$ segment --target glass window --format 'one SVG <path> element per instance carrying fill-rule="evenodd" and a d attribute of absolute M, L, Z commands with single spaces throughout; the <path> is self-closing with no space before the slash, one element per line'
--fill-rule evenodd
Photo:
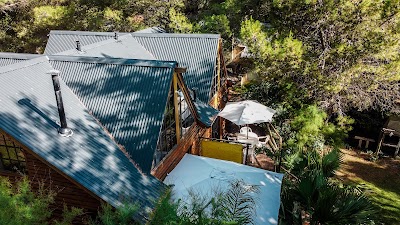
<path fill-rule="evenodd" d="M 177 143 L 176 132 L 175 114 L 174 103 L 173 86 L 171 86 L 171 89 L 169 94 L 167 106 L 164 113 L 164 117 L 160 135 L 158 141 L 156 153 L 155 153 L 153 165 L 157 165 L 168 153 Z"/>
<path fill-rule="evenodd" d="M 180 135 L 181 133 L 181 138 L 184 136 L 194 122 L 194 119 L 191 113 L 187 103 L 181 90 L 179 90 L 178 93 L 178 104 L 179 110 L 180 126 L 179 126 L 181 130 Z"/>
<path fill-rule="evenodd" d="M 15 143 L 10 140 L 4 135 L 0 135 L 0 171 L 3 170 L 8 171 L 25 173 L 26 163 L 25 157 L 21 148 L 15 145 Z"/>

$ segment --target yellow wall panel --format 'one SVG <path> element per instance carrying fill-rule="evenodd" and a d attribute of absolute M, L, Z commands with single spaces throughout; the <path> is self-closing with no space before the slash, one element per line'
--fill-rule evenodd
<path fill-rule="evenodd" d="M 233 144 L 221 142 L 213 141 L 202 140 L 201 143 L 201 155 L 206 157 L 225 160 L 240 163 L 242 163 L 243 155 L 243 146 L 239 144 Z"/>

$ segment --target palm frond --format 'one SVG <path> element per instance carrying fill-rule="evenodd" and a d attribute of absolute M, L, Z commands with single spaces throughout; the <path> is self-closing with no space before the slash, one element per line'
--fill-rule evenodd
<path fill-rule="evenodd" d="M 259 194 L 259 187 L 245 184 L 242 180 L 237 180 L 230 183 L 230 187 L 223 197 L 221 202 L 223 209 L 224 215 L 224 219 L 229 222 L 230 221 L 234 221 L 240 224 L 254 224 L 254 214 L 256 207 L 256 200 L 254 194 Z"/>

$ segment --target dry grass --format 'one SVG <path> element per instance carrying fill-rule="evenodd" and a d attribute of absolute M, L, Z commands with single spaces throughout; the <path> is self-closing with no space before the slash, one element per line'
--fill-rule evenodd
<path fill-rule="evenodd" d="M 344 154 L 343 163 L 340 170 L 337 172 L 337 176 L 346 183 L 356 185 L 365 191 L 374 205 L 380 210 L 379 216 L 376 222 L 379 224 L 384 224 L 393 225 L 400 224 L 400 160 L 391 158 L 386 158 L 380 159 L 375 162 L 369 161 L 369 155 L 362 152 L 350 150 L 341 150 Z"/>

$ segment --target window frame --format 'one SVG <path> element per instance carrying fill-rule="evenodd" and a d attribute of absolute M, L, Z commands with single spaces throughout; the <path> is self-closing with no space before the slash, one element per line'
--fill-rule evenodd
<path fill-rule="evenodd" d="M 0 133 L 0 155 L 1 165 L 0 172 L 4 172 L 21 173 L 25 174 L 26 170 L 26 157 L 23 149 L 17 145 L 16 146 L 15 142 L 6 137 L 6 135 Z M 8 163 L 4 163 L 7 162 L 8 160 Z M 7 153 L 5 154 L 2 153 Z M 10 167 L 8 168 L 5 167 Z"/>

